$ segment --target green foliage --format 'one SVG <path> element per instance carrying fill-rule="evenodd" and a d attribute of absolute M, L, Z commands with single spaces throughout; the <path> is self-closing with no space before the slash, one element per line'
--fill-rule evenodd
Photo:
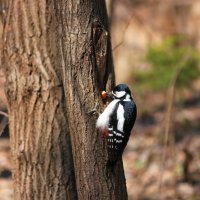
<path fill-rule="evenodd" d="M 176 166 L 176 173 L 178 176 L 182 176 L 184 171 L 183 166 L 181 163 L 178 163 Z"/>
<path fill-rule="evenodd" d="M 179 88 L 183 87 L 187 87 L 191 86 L 192 81 L 200 76 L 200 72 L 198 66 L 200 59 L 199 53 L 188 45 L 184 44 L 184 39 L 186 38 L 180 37 L 169 37 L 162 43 L 158 45 L 152 46 L 148 49 L 145 58 L 145 62 L 149 63 L 151 67 L 149 70 L 144 71 L 134 72 L 134 79 L 136 83 L 135 86 L 141 88 L 151 89 L 156 90 L 163 90 L 167 88 L 175 73 L 177 69 L 181 65 L 182 70 L 178 78 L 177 85 Z M 187 59 L 185 59 L 186 57 L 187 55 Z"/>
<path fill-rule="evenodd" d="M 134 164 L 134 168 L 138 170 L 141 170 L 145 168 L 147 164 L 147 162 L 143 160 L 136 160 Z"/>

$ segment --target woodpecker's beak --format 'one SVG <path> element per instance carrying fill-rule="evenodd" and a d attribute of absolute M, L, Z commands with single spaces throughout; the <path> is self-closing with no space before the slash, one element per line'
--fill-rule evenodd
<path fill-rule="evenodd" d="M 107 97 L 110 98 L 114 98 L 114 96 L 112 92 L 107 92 Z"/>
<path fill-rule="evenodd" d="M 113 93 L 111 92 L 102 91 L 101 94 L 102 99 L 111 98 L 113 99 L 114 97 Z"/>

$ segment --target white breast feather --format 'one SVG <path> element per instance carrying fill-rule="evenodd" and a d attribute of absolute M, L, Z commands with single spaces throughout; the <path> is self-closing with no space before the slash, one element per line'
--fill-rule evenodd
<path fill-rule="evenodd" d="M 117 110 L 117 121 L 118 119 L 117 129 L 122 132 L 123 132 L 124 122 L 125 121 L 124 114 L 124 109 L 122 105 L 119 105 L 118 109 Z"/>
<path fill-rule="evenodd" d="M 102 129 L 107 129 L 109 125 L 109 121 L 110 117 L 112 114 L 115 108 L 116 104 L 119 100 L 113 100 L 106 108 L 104 111 L 99 117 L 96 124 L 96 127 Z"/>

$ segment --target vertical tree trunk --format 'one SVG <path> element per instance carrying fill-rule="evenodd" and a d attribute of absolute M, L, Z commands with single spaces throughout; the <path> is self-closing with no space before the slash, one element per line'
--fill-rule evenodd
<path fill-rule="evenodd" d="M 66 101 L 67 117 L 70 131 L 75 169 L 76 180 L 78 195 L 79 199 L 94 199 L 123 200 L 127 199 L 127 194 L 122 163 L 119 163 L 114 173 L 107 175 L 106 170 L 107 153 L 105 141 L 101 137 L 101 133 L 97 132 L 95 126 L 97 115 L 91 115 L 87 113 L 94 108 L 97 102 L 102 109 L 100 93 L 103 89 L 111 89 L 114 83 L 114 74 L 112 62 L 110 38 L 109 39 L 105 1 L 99 0 L 86 0 L 82 1 L 66 0 L 60 0 L 55 2 L 56 6 L 57 16 L 60 21 L 59 32 L 58 39 L 59 37 L 60 50 L 63 60 L 62 66 L 63 70 L 63 78 Z"/>
<path fill-rule="evenodd" d="M 109 21 L 109 25 L 111 26 L 113 21 L 114 13 L 115 8 L 116 0 L 107 0 L 106 2 L 107 4 L 107 8 L 108 14 L 109 18 L 108 16 Z"/>
<path fill-rule="evenodd" d="M 106 171 L 107 151 L 105 142 L 101 137 L 101 133 L 97 132 L 95 126 L 97 116 L 89 113 L 97 103 L 103 108 L 99 92 L 104 89 L 111 89 L 114 83 L 114 74 L 112 61 L 110 40 L 108 30 L 105 2 L 101 0 L 61 0 L 53 1 L 37 0 L 33 1 L 11 0 L 4 37 L 4 63 L 6 70 L 7 86 L 6 90 L 9 106 L 11 142 L 13 157 L 13 176 L 15 183 L 15 199 L 19 200 L 38 199 L 44 200 L 59 199 L 94 199 L 123 200 L 127 199 L 127 194 L 122 162 L 118 163 L 114 172 L 108 175 Z M 75 172 L 76 184 L 74 180 L 73 167 Z M 72 145 L 73 161 L 71 152 Z"/>
<path fill-rule="evenodd" d="M 76 199 L 76 192 L 72 158 L 69 134 L 66 118 L 64 99 L 64 94 L 62 84 L 61 73 L 59 68 L 61 59 L 58 56 L 56 39 L 57 35 L 57 24 L 52 2 L 43 0 L 39 1 L 34 1 L 12 0 L 10 3 L 4 37 L 4 65 L 6 68 L 6 74 L 7 84 L 6 90 L 9 106 L 9 118 L 12 154 L 13 162 L 14 196 L 16 200 L 31 200 L 35 199 L 48 200 L 55 199 L 59 200 L 70 199 Z"/>

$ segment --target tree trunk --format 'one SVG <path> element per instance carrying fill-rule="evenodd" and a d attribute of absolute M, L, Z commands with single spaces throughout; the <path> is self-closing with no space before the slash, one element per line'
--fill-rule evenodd
<path fill-rule="evenodd" d="M 64 99 L 64 94 L 62 84 L 61 73 L 59 68 L 61 59 L 56 56 L 58 56 L 56 39 L 57 35 L 56 29 L 57 24 L 52 2 L 46 2 L 45 0 L 35 1 L 12 0 L 10 3 L 4 37 L 4 63 L 7 82 L 6 92 L 9 105 L 9 119 L 11 146 L 13 162 L 14 196 L 16 200 L 31 200 L 35 199 L 48 200 L 55 199 L 59 200 L 70 199 L 76 199 L 76 191 L 69 134 L 66 117 Z"/>
<path fill-rule="evenodd" d="M 3 67 L 2 64 L 2 58 L 1 60 L 2 56 L 1 56 L 3 53 L 3 32 L 6 22 L 6 18 L 8 10 L 9 0 L 1 0 L 0 3 L 0 71 L 1 71 Z"/>
<path fill-rule="evenodd" d="M 6 70 L 7 86 L 6 90 L 9 106 L 11 145 L 13 157 L 13 174 L 15 189 L 15 199 L 19 200 L 38 199 L 46 200 L 57 199 L 94 199 L 123 200 L 127 199 L 127 194 L 122 162 L 118 163 L 113 173 L 107 174 L 106 166 L 107 156 L 106 142 L 101 138 L 101 134 L 96 130 L 95 125 L 98 115 L 92 115 L 89 111 L 93 109 L 97 102 L 103 110 L 103 103 L 100 96 L 101 90 L 111 89 L 114 84 L 114 74 L 112 62 L 110 38 L 109 39 L 105 2 L 101 0 L 84 0 L 80 1 L 72 0 L 45 1 L 45 0 L 36 1 L 11 0 L 4 37 L 4 63 Z M 75 172 L 76 185 L 75 186 L 73 167 Z M 73 155 L 72 161 L 71 148 Z"/>
<path fill-rule="evenodd" d="M 108 27 L 105 2 L 101 0 L 85 0 L 80 2 L 72 0 L 60 0 L 56 2 L 56 16 L 60 19 L 59 28 L 59 40 L 61 56 L 63 59 L 62 65 L 67 115 L 72 145 L 77 189 L 79 199 L 94 199 L 123 200 L 127 199 L 127 194 L 123 169 L 123 165 L 119 162 L 114 172 L 109 175 L 106 172 L 107 153 L 105 140 L 101 139 L 101 133 L 96 131 L 95 124 L 98 116 L 89 114 L 89 111 L 93 109 L 97 102 L 102 109 L 102 101 L 100 95 L 101 90 L 110 89 L 114 83 L 114 74 L 112 62 L 110 38 L 108 32 Z"/>

